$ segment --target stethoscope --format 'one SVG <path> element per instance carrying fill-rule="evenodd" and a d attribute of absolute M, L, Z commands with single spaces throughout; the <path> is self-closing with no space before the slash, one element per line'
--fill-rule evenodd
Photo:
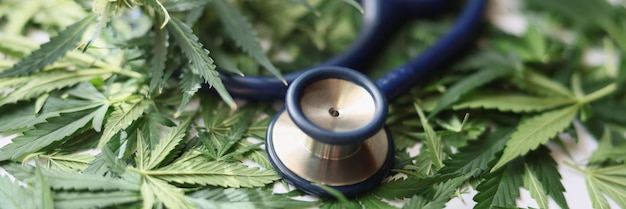
<path fill-rule="evenodd" d="M 453 27 L 441 38 L 420 55 L 383 76 L 375 82 L 368 77 L 353 69 L 365 69 L 368 61 L 374 59 L 383 48 L 384 44 L 399 25 L 410 19 L 433 16 L 450 6 L 450 0 L 364 0 L 360 2 L 364 8 L 363 27 L 355 42 L 341 54 L 316 67 L 283 75 L 289 84 L 288 88 L 280 79 L 268 76 L 251 76 L 241 77 L 222 75 L 222 81 L 233 96 L 246 99 L 285 99 L 285 107 L 277 113 L 269 125 L 266 137 L 266 149 L 270 160 L 276 171 L 287 181 L 305 192 L 323 197 L 330 195 L 326 187 L 330 187 L 348 196 L 354 196 L 370 190 L 381 183 L 392 167 L 394 155 L 394 144 L 391 134 L 384 126 L 387 113 L 387 100 L 392 100 L 414 85 L 416 80 L 430 73 L 457 52 L 470 38 L 472 31 L 476 29 L 481 21 L 488 0 L 467 0 L 464 8 Z"/>

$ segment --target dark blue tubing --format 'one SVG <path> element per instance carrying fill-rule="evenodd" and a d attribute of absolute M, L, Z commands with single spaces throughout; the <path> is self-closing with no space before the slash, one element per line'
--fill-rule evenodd
<path fill-rule="evenodd" d="M 365 11 L 363 18 L 363 26 L 359 35 L 352 45 L 342 53 L 319 66 L 341 66 L 359 70 L 367 69 L 368 65 L 382 52 L 385 45 L 396 30 L 405 22 L 411 19 L 423 17 L 430 17 L 440 13 L 450 5 L 451 0 L 363 0 L 362 4 Z M 432 72 L 460 49 L 469 40 L 472 33 L 479 26 L 488 0 L 467 0 L 465 7 L 459 16 L 457 21 L 449 31 L 433 45 L 420 55 L 388 73 L 376 82 L 390 101 L 414 85 L 417 80 Z M 229 75 L 222 73 L 221 78 L 226 87 L 233 96 L 237 98 L 259 100 L 277 100 L 284 99 L 288 88 L 279 80 L 272 76 L 248 76 L 242 77 L 234 75 Z M 292 83 L 299 75 L 315 67 L 287 74 L 283 75 L 288 83 Z"/>

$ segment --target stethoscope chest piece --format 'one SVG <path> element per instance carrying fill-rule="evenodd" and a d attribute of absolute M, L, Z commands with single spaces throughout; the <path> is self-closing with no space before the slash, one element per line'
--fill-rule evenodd
<path fill-rule="evenodd" d="M 322 67 L 303 74 L 291 84 L 287 92 L 286 105 L 275 117 L 270 124 L 266 139 L 266 146 L 271 162 L 283 178 L 305 192 L 325 197 L 330 195 L 318 185 L 330 186 L 348 196 L 354 196 L 370 190 L 380 183 L 392 167 L 394 146 L 391 136 L 384 127 L 387 111 L 386 97 L 369 78 L 356 71 L 340 67 Z"/>

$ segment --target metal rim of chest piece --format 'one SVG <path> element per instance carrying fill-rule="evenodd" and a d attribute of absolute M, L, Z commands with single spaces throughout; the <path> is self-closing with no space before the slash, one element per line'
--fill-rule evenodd
<path fill-rule="evenodd" d="M 393 162 L 393 153 L 394 147 L 391 135 L 383 125 L 387 114 L 387 105 L 385 96 L 368 77 L 358 72 L 342 67 L 322 67 L 305 74 L 292 83 L 288 91 L 285 108 L 279 111 L 270 124 L 266 138 L 266 149 L 272 164 L 283 178 L 305 192 L 324 197 L 331 196 L 328 192 L 315 184 L 329 186 L 350 197 L 370 190 L 381 182 L 391 169 Z"/>

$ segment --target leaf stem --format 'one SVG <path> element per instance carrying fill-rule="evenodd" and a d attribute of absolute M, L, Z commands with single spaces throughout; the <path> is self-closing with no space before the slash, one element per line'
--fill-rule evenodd
<path fill-rule="evenodd" d="M 574 169 L 579 172 L 584 173 L 582 174 L 586 174 L 589 173 L 585 170 L 579 167 L 568 161 L 564 161 L 565 164 L 570 167 Z"/>
<path fill-rule="evenodd" d="M 617 85 L 616 83 L 612 83 L 592 93 L 585 96 L 579 100 L 579 102 L 584 104 L 589 103 L 595 101 L 612 93 L 616 90 L 617 90 Z"/>

